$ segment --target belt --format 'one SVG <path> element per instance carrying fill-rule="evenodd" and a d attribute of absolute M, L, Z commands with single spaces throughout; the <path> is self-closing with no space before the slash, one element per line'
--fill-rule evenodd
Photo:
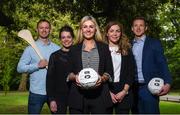
<path fill-rule="evenodd" d="M 146 85 L 146 83 L 138 83 L 138 86 L 142 86 Z"/>
<path fill-rule="evenodd" d="M 139 86 L 143 86 L 147 84 L 145 83 L 141 83 L 135 82 L 135 85 Z"/>

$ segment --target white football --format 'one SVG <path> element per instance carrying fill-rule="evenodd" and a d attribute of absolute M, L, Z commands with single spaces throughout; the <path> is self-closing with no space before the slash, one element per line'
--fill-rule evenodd
<path fill-rule="evenodd" d="M 94 85 L 95 87 L 95 85 L 97 81 L 99 76 L 98 75 L 98 74 L 94 69 L 90 68 L 86 68 L 82 69 L 79 73 L 78 79 L 82 87 L 86 89 L 92 88 Z"/>
<path fill-rule="evenodd" d="M 162 87 L 164 84 L 164 80 L 161 78 L 152 78 L 148 84 L 148 88 L 151 93 L 155 95 L 156 94 L 160 93 L 160 91 Z"/>

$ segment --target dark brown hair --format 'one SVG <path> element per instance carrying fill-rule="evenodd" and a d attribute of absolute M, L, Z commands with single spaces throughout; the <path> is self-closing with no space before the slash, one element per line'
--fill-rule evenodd
<path fill-rule="evenodd" d="M 70 25 L 65 25 L 62 27 L 61 28 L 59 31 L 59 38 L 61 38 L 61 33 L 64 31 L 69 32 L 71 35 L 73 39 L 75 37 L 74 34 L 72 27 L 68 26 Z"/>

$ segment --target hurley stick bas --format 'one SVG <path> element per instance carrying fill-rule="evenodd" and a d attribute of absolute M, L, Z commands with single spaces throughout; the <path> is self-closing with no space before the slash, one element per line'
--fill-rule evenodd
<path fill-rule="evenodd" d="M 20 30 L 18 33 L 18 36 L 27 42 L 28 42 L 28 44 L 32 46 L 32 47 L 35 51 L 39 57 L 40 59 L 44 59 L 40 52 L 40 51 L 35 43 L 35 42 L 30 31 L 26 29 L 22 29 L 24 30 Z M 46 68 L 47 68 L 47 67 L 46 66 Z"/>

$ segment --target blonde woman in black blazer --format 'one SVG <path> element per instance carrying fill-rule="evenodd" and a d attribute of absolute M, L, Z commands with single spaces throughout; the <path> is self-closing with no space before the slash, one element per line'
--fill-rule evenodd
<path fill-rule="evenodd" d="M 109 108 L 111 108 L 113 104 L 111 100 L 111 96 L 110 96 L 108 83 L 113 75 L 113 69 L 112 62 L 109 50 L 108 45 L 102 42 L 102 37 L 100 33 L 99 28 L 95 19 L 91 16 L 85 16 L 81 20 L 77 38 L 78 38 L 78 44 L 73 46 L 70 51 L 71 63 L 73 67 L 72 71 L 69 75 L 69 79 L 72 84 L 70 89 L 69 100 L 69 105 L 70 113 L 77 114 L 82 114 L 86 113 L 87 114 L 92 113 L 90 114 L 99 113 L 104 114 L 109 113 Z M 90 63 L 89 67 L 93 68 L 100 75 L 99 79 L 96 84 L 95 88 L 86 90 L 87 89 L 82 89 L 77 79 L 78 74 L 82 69 L 88 67 L 84 64 L 86 63 Z M 90 62 L 84 61 L 87 59 L 83 53 L 87 53 L 93 56 L 88 58 L 90 58 Z M 92 58 L 94 55 L 97 58 Z M 92 55 L 91 54 L 91 52 L 95 52 Z"/>
<path fill-rule="evenodd" d="M 104 36 L 105 41 L 109 44 L 109 49 L 111 52 L 112 59 L 113 63 L 114 75 L 113 83 L 111 84 L 110 91 L 111 97 L 114 104 L 114 105 L 112 109 L 113 112 L 113 108 L 115 109 L 115 113 L 118 114 L 128 114 L 130 110 L 132 103 L 132 97 L 131 86 L 133 82 L 134 75 L 133 58 L 132 52 L 130 50 L 131 46 L 128 39 L 124 33 L 123 30 L 123 25 L 118 22 L 112 22 L 114 21 L 110 22 L 106 25 Z"/>

